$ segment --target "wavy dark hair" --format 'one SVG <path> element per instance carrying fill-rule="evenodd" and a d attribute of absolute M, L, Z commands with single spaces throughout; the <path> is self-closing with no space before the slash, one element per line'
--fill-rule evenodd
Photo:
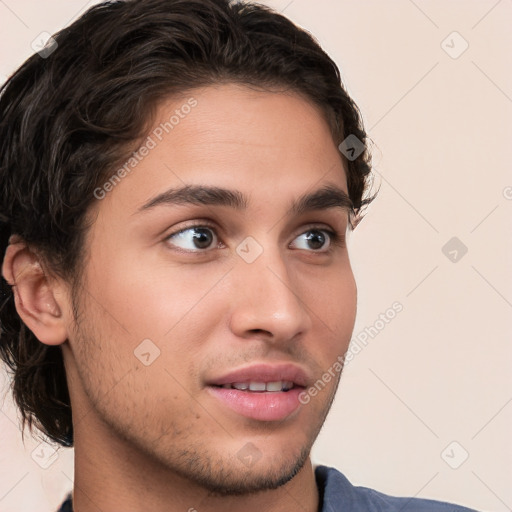
<path fill-rule="evenodd" d="M 227 82 L 245 84 L 268 90 L 292 90 L 319 106 L 326 117 L 337 145 L 353 134 L 364 144 L 364 151 L 355 159 L 348 159 L 347 186 L 352 205 L 351 228 L 360 220 L 362 210 L 375 198 L 367 196 L 371 180 L 371 159 L 360 111 L 343 86 L 338 68 L 311 35 L 268 7 L 254 3 L 224 0 L 118 0 L 99 4 L 91 8 L 74 23 L 53 36 L 56 44 L 30 57 L 0 88 L 0 265 L 3 261 L 10 236 L 16 233 L 42 257 L 47 268 L 76 287 L 80 280 L 85 254 L 86 214 L 96 199 L 93 192 L 133 150 L 135 143 L 146 135 L 152 112 L 160 100 L 200 87 Z M 11 287 L 2 277 L 0 311 L 0 355 L 13 377 L 11 385 L 14 399 L 21 412 L 23 429 L 36 427 L 44 437 L 64 446 L 73 446 L 72 413 L 61 347 L 42 344 L 21 320 L 17 312 Z"/>

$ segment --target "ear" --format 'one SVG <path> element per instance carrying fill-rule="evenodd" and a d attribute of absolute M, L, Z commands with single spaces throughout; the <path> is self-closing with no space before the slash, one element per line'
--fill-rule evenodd
<path fill-rule="evenodd" d="M 65 294 L 62 293 L 63 287 L 44 271 L 43 263 L 38 255 L 29 249 L 26 243 L 18 237 L 12 237 L 6 251 L 2 267 L 2 274 L 5 280 L 12 286 L 17 312 L 24 323 L 42 343 L 49 345 L 58 345 L 64 343 L 67 339 L 67 332 L 65 319 L 62 311 L 67 310 L 64 306 Z"/>

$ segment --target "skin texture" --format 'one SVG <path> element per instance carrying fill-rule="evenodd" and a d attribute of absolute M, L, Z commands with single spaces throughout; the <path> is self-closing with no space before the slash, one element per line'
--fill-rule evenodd
<path fill-rule="evenodd" d="M 42 343 L 62 345 L 72 405 L 75 437 L 74 506 L 80 512 L 104 510 L 202 511 L 278 511 L 318 511 L 319 500 L 309 453 L 330 408 L 339 380 L 339 374 L 316 396 L 282 421 L 260 421 L 243 417 L 227 408 L 204 388 L 206 381 L 251 363 L 296 363 L 308 373 L 310 386 L 348 349 L 356 312 L 356 288 L 345 241 L 348 223 L 347 211 L 337 208 L 287 215 L 292 200 L 331 183 L 347 191 L 345 166 L 320 109 L 294 93 L 262 92 L 241 85 L 227 84 L 192 91 L 183 98 L 169 98 L 159 106 L 153 123 L 156 127 L 192 96 L 198 103 L 146 156 L 89 211 L 93 225 L 88 234 L 83 285 L 76 292 L 75 305 L 68 284 L 51 276 L 34 253 L 16 238 L 6 253 L 3 274 L 10 283 L 16 282 L 16 302 L 20 315 Z M 238 211 L 226 206 L 161 205 L 138 214 L 139 207 L 165 190 L 186 184 L 219 186 L 242 192 L 249 198 L 246 210 Z M 171 239 L 169 235 L 189 227 L 193 223 L 211 228 L 211 246 L 186 253 L 178 249 L 194 250 L 193 229 Z M 341 242 L 330 246 L 328 234 L 321 250 L 307 244 L 306 233 L 313 228 L 339 231 Z M 246 263 L 235 250 L 248 235 L 254 238 L 264 251 L 253 263 Z M 159 348 L 161 354 L 147 367 L 133 353 L 145 338 Z M 252 466 L 244 465 L 237 454 L 249 442 L 260 458 Z M 73 305 L 80 314 L 74 319 Z"/>

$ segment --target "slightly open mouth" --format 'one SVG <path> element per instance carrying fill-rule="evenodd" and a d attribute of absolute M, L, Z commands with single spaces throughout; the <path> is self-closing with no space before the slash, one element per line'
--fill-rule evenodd
<path fill-rule="evenodd" d="M 226 389 L 233 389 L 241 391 L 261 393 L 268 392 L 286 392 L 291 390 L 291 389 L 299 387 L 290 381 L 261 382 L 254 382 L 227 383 L 222 385 L 211 385 L 214 387 Z"/>
<path fill-rule="evenodd" d="M 232 382 L 226 382 L 227 378 L 209 383 L 206 388 L 207 392 L 224 407 L 230 409 L 239 415 L 258 421 L 281 421 L 287 418 L 299 409 L 301 404 L 299 396 L 305 388 L 294 380 L 278 380 L 273 376 L 268 377 L 258 376 L 259 380 L 251 380 Z M 247 378 L 247 376 L 231 376 L 230 380 Z M 267 381 L 265 378 L 272 378 L 277 380 Z"/>

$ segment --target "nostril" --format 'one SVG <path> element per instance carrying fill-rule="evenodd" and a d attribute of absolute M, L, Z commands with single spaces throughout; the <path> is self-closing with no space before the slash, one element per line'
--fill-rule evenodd
<path fill-rule="evenodd" d="M 268 331 L 261 329 L 251 329 L 250 332 L 256 334 L 263 334 L 266 336 L 272 337 L 272 334 Z"/>

